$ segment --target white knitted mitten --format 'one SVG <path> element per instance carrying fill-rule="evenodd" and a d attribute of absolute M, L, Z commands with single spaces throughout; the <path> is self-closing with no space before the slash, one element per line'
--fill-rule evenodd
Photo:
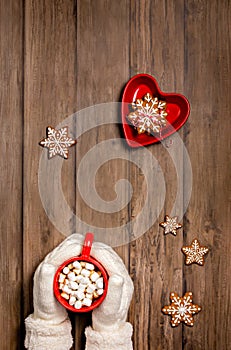
<path fill-rule="evenodd" d="M 133 283 L 122 260 L 115 252 L 112 248 L 101 243 L 94 243 L 90 254 L 99 261 L 105 268 L 110 276 L 109 281 L 109 285 L 107 295 L 103 303 L 98 308 L 93 311 L 92 318 L 92 327 L 87 327 L 85 331 L 87 341 L 86 342 L 86 350 L 132 350 L 133 348 L 131 339 L 132 333 L 132 325 L 126 321 L 128 309 L 130 304 L 133 292 Z"/>
<path fill-rule="evenodd" d="M 42 263 L 38 267 L 35 273 L 34 278 L 33 298 L 34 306 L 34 313 L 28 316 L 25 321 L 26 330 L 25 347 L 30 350 L 69 350 L 72 345 L 71 324 L 67 314 L 66 310 L 56 299 L 53 292 L 53 282 L 55 273 L 59 265 L 60 265 L 66 260 L 81 253 L 84 237 L 78 234 L 73 234 L 66 239 L 50 253 L 46 257 Z"/>

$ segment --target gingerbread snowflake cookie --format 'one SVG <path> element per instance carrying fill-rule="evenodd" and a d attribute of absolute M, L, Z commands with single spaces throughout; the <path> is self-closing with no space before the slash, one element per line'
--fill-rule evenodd
<path fill-rule="evenodd" d="M 201 311 L 201 307 L 197 305 L 192 303 L 192 293 L 190 292 L 185 293 L 184 297 L 179 297 L 177 294 L 172 292 L 170 295 L 171 304 L 163 307 L 162 310 L 163 313 L 171 316 L 171 323 L 172 327 L 176 327 L 177 326 L 182 322 L 186 324 L 188 326 L 192 326 L 194 325 L 194 321 L 193 316 Z"/>
<path fill-rule="evenodd" d="M 166 118 L 168 114 L 166 110 L 167 105 L 165 101 L 160 100 L 156 97 L 153 97 L 149 92 L 141 99 L 137 99 L 132 105 L 133 111 L 127 115 L 127 119 L 137 130 L 139 134 L 145 133 L 152 134 L 160 133 L 162 128 L 166 125 L 167 121 Z"/>
<path fill-rule="evenodd" d="M 195 263 L 201 266 L 203 266 L 205 261 L 204 260 L 204 255 L 206 255 L 207 254 L 209 250 L 207 247 L 203 246 L 200 245 L 200 243 L 196 237 L 192 242 L 190 246 L 186 246 L 182 247 L 182 251 L 186 256 L 185 264 L 188 265 Z"/>
<path fill-rule="evenodd" d="M 177 216 L 171 217 L 167 215 L 165 217 L 165 221 L 160 223 L 159 225 L 164 228 L 164 233 L 165 235 L 170 233 L 176 236 L 177 232 L 178 229 L 182 227 L 182 224 L 178 223 L 178 218 Z"/>
<path fill-rule="evenodd" d="M 68 127 L 63 127 L 57 130 L 50 126 L 48 127 L 47 128 L 47 138 L 43 139 L 39 144 L 49 150 L 49 160 L 57 155 L 58 155 L 66 159 L 68 158 L 69 148 L 70 147 L 76 144 L 77 141 L 68 136 Z"/>

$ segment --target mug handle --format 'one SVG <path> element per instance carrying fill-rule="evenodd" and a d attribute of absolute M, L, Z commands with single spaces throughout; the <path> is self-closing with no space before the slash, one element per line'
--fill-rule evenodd
<path fill-rule="evenodd" d="M 81 256 L 87 258 L 89 258 L 91 250 L 92 244 L 94 239 L 94 235 L 91 233 L 86 233 L 84 242 L 82 251 Z"/>

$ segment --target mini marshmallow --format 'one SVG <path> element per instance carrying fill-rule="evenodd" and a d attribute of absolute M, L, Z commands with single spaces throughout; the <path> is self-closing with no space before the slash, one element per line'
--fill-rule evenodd
<path fill-rule="evenodd" d="M 84 292 L 78 290 L 76 293 L 76 297 L 80 300 L 84 299 L 85 296 Z"/>
<path fill-rule="evenodd" d="M 103 284 L 104 286 L 103 282 L 103 278 L 101 277 L 96 281 L 96 285 L 97 289 L 103 289 Z"/>
<path fill-rule="evenodd" d="M 59 280 L 57 280 L 61 283 L 63 283 L 66 277 L 67 276 L 61 273 L 59 276 Z"/>
<path fill-rule="evenodd" d="M 77 290 L 79 285 L 77 285 L 79 284 L 73 281 L 72 280 L 69 284 L 69 288 L 74 289 L 72 290 Z"/>
<path fill-rule="evenodd" d="M 82 304 L 89 307 L 92 303 L 92 300 L 88 299 L 89 298 L 84 298 L 82 302 Z"/>
<path fill-rule="evenodd" d="M 99 298 L 99 294 L 98 296 L 97 291 L 94 291 L 93 296 L 95 298 Z"/>
<path fill-rule="evenodd" d="M 73 269 L 73 264 L 71 262 L 68 266 L 68 267 L 70 270 Z"/>
<path fill-rule="evenodd" d="M 86 263 L 86 262 L 81 261 L 80 263 L 82 267 L 85 267 Z"/>
<path fill-rule="evenodd" d="M 82 284 L 87 285 L 91 282 L 90 281 L 88 277 L 82 277 L 81 281 L 79 282 Z"/>
<path fill-rule="evenodd" d="M 69 274 L 68 272 L 68 279 L 71 281 L 75 281 L 76 277 L 75 273 L 74 272 L 70 272 Z"/>
<path fill-rule="evenodd" d="M 66 285 L 65 285 L 62 290 L 64 290 L 62 291 L 68 294 L 71 294 L 71 289 Z"/>
<path fill-rule="evenodd" d="M 103 294 L 104 290 L 102 289 L 98 289 L 96 292 L 99 296 Z"/>
<path fill-rule="evenodd" d="M 88 263 L 86 262 L 85 268 L 88 270 L 94 270 L 94 265 L 90 263 Z"/>
<path fill-rule="evenodd" d="M 97 272 L 93 272 L 90 277 L 90 280 L 91 278 L 92 282 L 96 282 L 99 278 L 100 277 L 98 273 Z"/>
<path fill-rule="evenodd" d="M 78 290 L 83 292 L 84 290 L 85 292 L 86 287 L 87 286 L 83 284 L 79 284 L 78 289 Z"/>
<path fill-rule="evenodd" d="M 89 284 L 87 287 L 86 291 L 88 292 L 86 293 L 93 293 L 96 288 L 97 287 L 93 284 Z"/>
<path fill-rule="evenodd" d="M 86 269 L 82 269 L 81 274 L 81 275 L 85 277 L 89 277 L 90 275 L 90 271 Z"/>
<path fill-rule="evenodd" d="M 82 302 L 80 300 L 76 301 L 76 303 L 74 305 L 74 306 L 76 309 L 80 309 L 82 306 Z"/>
<path fill-rule="evenodd" d="M 64 286 L 64 284 L 63 283 L 59 283 L 59 289 L 62 290 Z"/>
<path fill-rule="evenodd" d="M 76 275 L 76 282 L 81 283 L 81 282 L 84 277 L 82 275 L 78 275 L 77 277 Z"/>
<path fill-rule="evenodd" d="M 75 268 L 74 267 L 73 272 L 77 275 L 79 275 L 81 272 L 82 268 L 79 269 Z"/>
<path fill-rule="evenodd" d="M 79 261 L 74 261 L 73 263 L 73 267 L 78 270 L 82 269 L 81 268 L 81 265 Z"/>
<path fill-rule="evenodd" d="M 63 272 L 66 276 L 70 271 L 68 267 L 66 267 L 68 266 L 64 267 Z"/>
<path fill-rule="evenodd" d="M 63 292 L 62 291 L 61 295 L 64 299 L 69 300 L 69 295 Z"/>
<path fill-rule="evenodd" d="M 86 293 L 85 297 L 86 295 L 86 299 L 87 298 L 91 300 L 93 299 L 93 294 L 89 293 Z"/>
<path fill-rule="evenodd" d="M 72 305 L 74 305 L 76 301 L 76 297 L 72 296 L 71 296 L 69 300 L 69 304 Z"/>

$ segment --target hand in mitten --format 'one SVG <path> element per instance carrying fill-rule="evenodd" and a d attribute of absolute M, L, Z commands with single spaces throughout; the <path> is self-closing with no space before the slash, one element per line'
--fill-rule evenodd
<path fill-rule="evenodd" d="M 66 260 L 81 253 L 84 237 L 78 234 L 73 234 L 63 241 L 60 245 L 47 255 L 43 262 L 39 265 L 35 273 L 34 278 L 33 298 L 34 306 L 34 313 L 27 317 L 25 321 L 26 330 L 25 347 L 30 350 L 69 350 L 72 345 L 71 324 L 65 308 L 59 304 L 54 295 L 53 288 L 53 282 L 55 273 L 58 267 Z"/>
<path fill-rule="evenodd" d="M 81 253 L 84 239 L 82 235 L 76 234 L 72 234 L 50 253 L 38 267 L 35 273 L 33 294 L 34 300 L 34 313 L 25 320 L 26 328 L 26 332 L 25 347 L 30 350 L 69 350 L 72 344 L 71 328 L 71 324 L 66 311 L 58 302 L 54 296 L 53 289 L 53 282 L 55 273 L 58 267 L 66 260 Z M 101 262 L 109 274 L 109 285 L 107 295 L 104 301 L 98 308 L 94 310 L 92 315 L 93 327 L 86 328 L 86 335 L 87 339 L 86 350 L 110 350 L 114 349 L 127 350 L 132 349 L 131 334 L 132 336 L 132 326 L 126 322 L 127 313 L 132 295 L 133 291 L 133 284 L 122 261 L 112 248 L 100 243 L 94 243 L 91 251 L 91 255 Z"/>
<path fill-rule="evenodd" d="M 98 308 L 93 311 L 92 318 L 92 327 L 88 327 L 85 332 L 87 340 L 86 345 L 86 350 L 111 350 L 115 349 L 126 350 L 133 350 L 131 338 L 132 334 L 132 325 L 126 321 L 128 309 L 130 304 L 133 292 L 133 283 L 123 262 L 121 259 L 112 248 L 101 243 L 94 243 L 90 254 L 103 265 L 109 274 L 109 283 L 107 295 L 104 301 Z"/>

